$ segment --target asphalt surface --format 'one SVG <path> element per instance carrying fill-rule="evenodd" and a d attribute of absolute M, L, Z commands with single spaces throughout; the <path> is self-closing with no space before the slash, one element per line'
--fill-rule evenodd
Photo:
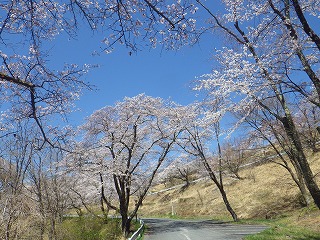
<path fill-rule="evenodd" d="M 259 225 L 245 225 L 226 223 L 219 222 L 208 220 L 202 220 L 198 221 L 194 220 L 182 220 L 160 219 L 144 219 L 145 224 L 147 225 L 147 229 L 143 240 L 241 240 L 245 236 L 263 231 L 267 227 Z"/>

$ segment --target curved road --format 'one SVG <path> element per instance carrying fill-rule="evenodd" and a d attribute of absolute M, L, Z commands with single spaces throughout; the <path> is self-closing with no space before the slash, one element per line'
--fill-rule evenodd
<path fill-rule="evenodd" d="M 244 236 L 257 233 L 263 231 L 267 227 L 259 225 L 249 225 L 231 224 L 219 222 L 208 220 L 182 220 L 160 219 L 144 219 L 144 221 L 147 226 L 147 230 L 144 237 L 144 240 L 241 240 Z"/>

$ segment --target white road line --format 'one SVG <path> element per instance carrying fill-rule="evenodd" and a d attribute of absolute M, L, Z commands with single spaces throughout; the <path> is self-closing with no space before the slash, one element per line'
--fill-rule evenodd
<path fill-rule="evenodd" d="M 187 240 L 191 240 L 192 239 L 185 234 L 183 233 L 179 233 L 182 235 L 185 237 L 186 237 Z"/>
<path fill-rule="evenodd" d="M 184 228 L 181 228 L 179 229 L 183 231 L 179 233 L 184 236 L 184 238 L 185 236 L 187 240 L 191 240 L 191 238 L 187 235 L 186 234 L 188 233 L 188 229 Z M 184 232 L 186 233 L 183 233 Z"/>

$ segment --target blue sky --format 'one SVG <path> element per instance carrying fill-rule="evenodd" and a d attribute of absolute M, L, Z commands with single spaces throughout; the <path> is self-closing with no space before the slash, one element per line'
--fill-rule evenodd
<path fill-rule="evenodd" d="M 76 39 L 68 39 L 68 36 L 62 35 L 54 41 L 51 51 L 50 63 L 58 67 L 65 63 L 90 64 L 97 64 L 101 67 L 94 69 L 85 76 L 85 80 L 96 86 L 98 90 L 90 92 L 86 90 L 80 100 L 76 102 L 76 107 L 80 109 L 69 117 L 70 124 L 75 125 L 81 124 L 86 116 L 107 105 L 112 105 L 117 101 L 121 101 L 125 96 L 132 97 L 140 93 L 144 93 L 154 97 L 161 97 L 165 99 L 170 99 L 181 104 L 188 104 L 196 99 L 195 94 L 191 89 L 190 86 L 195 77 L 211 71 L 213 64 L 211 58 L 215 43 L 211 41 L 213 36 L 203 37 L 197 46 L 186 46 L 178 51 L 170 51 L 162 50 L 160 45 L 156 50 L 148 48 L 133 54 L 129 55 L 130 50 L 118 45 L 112 53 L 108 54 L 102 53 L 98 56 L 91 55 L 95 50 L 99 50 L 104 35 L 94 34 L 88 30 L 81 31 Z"/>

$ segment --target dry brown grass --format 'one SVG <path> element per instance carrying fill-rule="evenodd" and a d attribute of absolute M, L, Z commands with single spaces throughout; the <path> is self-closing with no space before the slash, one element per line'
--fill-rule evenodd
<path fill-rule="evenodd" d="M 267 163 L 262 165 L 242 170 L 239 174 L 244 180 L 237 180 L 231 177 L 225 176 L 225 188 L 230 202 L 240 218 L 244 219 L 255 218 L 272 218 L 286 213 L 301 208 L 299 200 L 299 191 L 297 187 L 286 170 L 278 165 L 273 163 Z M 226 210 L 218 190 L 211 180 L 207 179 L 194 184 L 183 191 L 178 189 L 147 196 L 142 207 L 139 211 L 147 216 L 171 216 L 172 210 L 180 217 L 205 217 L 224 219 L 230 216 Z M 318 210 L 311 217 L 306 214 L 302 214 L 295 216 L 302 224 L 318 226 L 320 230 L 320 215 Z M 315 174 L 320 171 L 320 154 L 309 155 L 309 160 Z M 315 177 L 320 184 L 320 173 Z M 157 186 L 157 190 L 163 189 L 165 186 Z"/>

